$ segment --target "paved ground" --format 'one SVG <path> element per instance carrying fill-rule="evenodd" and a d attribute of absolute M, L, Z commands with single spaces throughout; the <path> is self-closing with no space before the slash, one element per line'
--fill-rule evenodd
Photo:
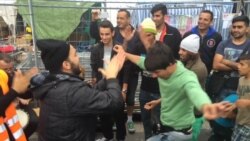
<path fill-rule="evenodd" d="M 142 123 L 140 122 L 136 122 L 136 127 L 135 125 L 136 131 L 137 132 L 133 134 L 129 134 L 128 132 L 127 136 L 126 141 L 144 141 L 144 136 Z M 206 122 L 203 126 L 203 128 L 200 135 L 199 140 L 200 141 L 207 141 L 208 138 L 211 132 L 210 131 L 209 127 L 207 123 Z M 30 137 L 29 141 L 37 141 L 37 135 L 36 133 Z M 97 135 L 97 139 L 99 137 L 101 137 L 101 135 L 99 132 Z"/>

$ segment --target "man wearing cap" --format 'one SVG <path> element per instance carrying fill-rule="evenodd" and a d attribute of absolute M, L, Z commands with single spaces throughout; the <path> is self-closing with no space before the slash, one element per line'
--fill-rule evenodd
<path fill-rule="evenodd" d="M 152 119 L 156 123 L 158 123 L 160 115 L 160 105 L 151 111 L 146 110 L 144 107 L 145 104 L 150 101 L 155 100 L 160 98 L 159 85 L 157 79 L 152 77 L 151 73 L 145 70 L 140 69 L 141 73 L 141 84 L 139 98 L 141 114 L 141 119 L 143 123 L 145 139 L 150 138 L 153 134 L 153 125 L 157 125 L 152 123 Z M 147 18 L 142 21 L 142 22 L 137 32 L 134 33 L 134 37 L 136 37 L 128 41 L 127 46 L 127 52 L 128 52 L 135 55 L 146 56 L 147 52 L 155 43 L 156 42 L 155 37 L 157 31 L 156 30 L 156 26 L 152 19 L 151 18 Z M 132 70 L 130 69 L 129 69 L 125 71 L 128 73 Z M 135 45 L 131 44 L 131 43 L 135 42 L 136 44 Z"/>
<path fill-rule="evenodd" d="M 200 44 L 199 45 L 200 38 L 199 36 L 195 34 L 192 34 L 188 36 L 181 41 L 179 53 L 180 57 L 180 59 L 184 64 L 186 68 L 192 71 L 196 74 L 202 88 L 205 89 L 205 85 L 207 74 L 207 70 L 204 63 L 201 60 L 200 56 L 198 52 Z"/>
<path fill-rule="evenodd" d="M 192 34 L 183 39 L 180 45 L 179 56 L 180 54 L 180 59 L 183 63 L 186 68 L 194 72 L 195 73 L 202 88 L 205 90 L 205 84 L 207 76 L 207 70 L 205 65 L 200 58 L 200 56 L 198 53 L 199 48 L 200 44 L 200 38 L 199 36 L 195 34 Z M 195 122 L 193 125 L 193 141 L 197 141 L 200 133 L 200 130 L 204 121 L 203 116 L 202 118 L 202 113 L 198 112 L 199 111 L 195 109 Z"/>
<path fill-rule="evenodd" d="M 115 78 L 123 64 L 124 60 L 124 55 L 118 53 L 110 62 L 106 69 L 100 69 L 105 78 L 101 81 L 93 88 L 89 86 L 86 82 L 83 82 L 79 75 L 81 72 L 79 65 L 79 57 L 76 52 L 76 49 L 71 45 L 63 41 L 51 39 L 43 39 L 36 42 L 37 46 L 41 51 L 41 57 L 45 67 L 49 72 L 38 75 L 31 80 L 34 97 L 40 99 L 41 103 L 40 114 L 38 137 L 39 135 L 39 141 L 53 141 L 57 140 L 72 141 L 94 141 L 95 137 L 96 117 L 97 114 L 113 112 L 122 107 L 122 98 L 119 84 Z"/>

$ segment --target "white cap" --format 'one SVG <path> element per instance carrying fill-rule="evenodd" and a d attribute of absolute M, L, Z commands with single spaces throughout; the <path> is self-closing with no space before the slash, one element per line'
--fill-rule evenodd
<path fill-rule="evenodd" d="M 180 48 L 182 48 L 193 53 L 198 53 L 198 52 L 200 45 L 200 38 L 199 36 L 195 34 L 192 34 L 188 36 L 183 39 L 180 44 Z"/>

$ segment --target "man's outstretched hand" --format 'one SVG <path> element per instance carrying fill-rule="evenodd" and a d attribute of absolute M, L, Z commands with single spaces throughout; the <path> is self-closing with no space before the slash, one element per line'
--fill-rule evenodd
<path fill-rule="evenodd" d="M 221 117 L 223 117 L 223 116 L 228 109 L 228 107 L 231 107 L 232 105 L 232 103 L 225 101 L 223 101 L 223 102 L 211 104 L 207 104 L 203 105 L 203 114 L 206 119 L 211 120 Z"/>
<path fill-rule="evenodd" d="M 125 59 L 125 53 L 123 52 L 118 52 L 118 54 L 113 57 L 110 62 L 107 63 L 107 67 L 105 69 L 101 68 L 99 70 L 106 79 L 115 78 L 116 78 L 116 77 L 118 73 L 121 69 L 124 63 Z"/>

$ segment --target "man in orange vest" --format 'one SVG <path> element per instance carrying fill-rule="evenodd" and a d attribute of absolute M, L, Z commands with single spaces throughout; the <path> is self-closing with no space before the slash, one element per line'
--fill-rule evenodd
<path fill-rule="evenodd" d="M 16 113 L 16 109 L 14 104 L 13 101 L 15 98 L 26 91 L 30 82 L 31 77 L 35 75 L 38 72 L 36 68 L 34 68 L 30 70 L 23 74 L 20 70 L 16 71 L 15 74 L 12 84 L 11 88 L 8 87 L 8 83 L 9 79 L 8 76 L 4 70 L 0 70 L 0 139 L 6 141 L 4 140 L 13 141 L 25 141 L 27 140 L 24 134 L 21 126 Z"/>

